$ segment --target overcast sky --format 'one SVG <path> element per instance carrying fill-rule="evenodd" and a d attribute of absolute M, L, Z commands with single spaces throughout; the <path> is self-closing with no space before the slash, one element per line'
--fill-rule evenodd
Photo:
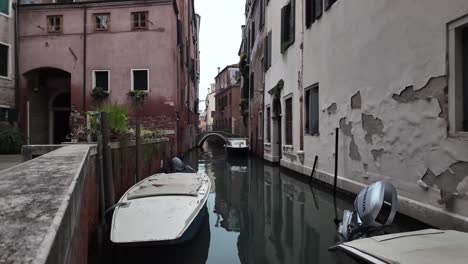
<path fill-rule="evenodd" d="M 241 27 L 245 21 L 244 12 L 245 4 L 245 0 L 195 0 L 195 11 L 201 16 L 200 37 L 200 53 L 201 73 L 199 91 L 199 100 L 205 100 L 207 94 L 207 90 L 214 81 L 214 78 L 217 74 L 217 67 L 223 68 L 228 65 L 239 62 L 238 52 L 241 41 Z M 204 102 L 200 102 L 200 109 L 204 110 L 205 106 Z"/>

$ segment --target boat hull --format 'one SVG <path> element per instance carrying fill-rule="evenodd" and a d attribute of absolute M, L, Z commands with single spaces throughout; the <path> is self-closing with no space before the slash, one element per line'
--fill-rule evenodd
<path fill-rule="evenodd" d="M 230 147 L 226 146 L 226 152 L 230 155 L 244 155 L 248 153 L 248 147 L 240 147 L 242 148 L 236 147 Z"/>
<path fill-rule="evenodd" d="M 190 240 L 198 233 L 203 219 L 206 215 L 206 203 L 211 185 L 210 179 L 206 174 L 188 173 L 175 173 L 173 174 L 159 174 L 152 176 L 129 189 L 120 200 L 114 212 L 111 230 L 111 241 L 115 244 L 123 246 L 139 246 L 159 244 L 173 244 L 182 243 Z"/>

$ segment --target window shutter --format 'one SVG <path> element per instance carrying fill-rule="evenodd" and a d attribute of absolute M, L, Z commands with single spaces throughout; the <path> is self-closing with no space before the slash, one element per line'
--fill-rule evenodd
<path fill-rule="evenodd" d="M 316 19 L 320 18 L 323 12 L 323 5 L 322 1 L 324 0 L 314 0 L 315 2 L 315 7 L 314 5 L 315 13 L 315 19 Z"/>
<path fill-rule="evenodd" d="M 285 39 L 285 20 L 286 6 L 283 6 L 281 10 L 281 35 L 280 42 L 281 54 L 284 51 L 283 46 L 283 42 Z"/>
<path fill-rule="evenodd" d="M 291 0 L 290 13 L 290 22 L 289 20 L 290 31 L 289 36 L 290 34 L 289 42 L 290 44 L 294 43 L 295 39 L 295 4 L 295 0 Z"/>
<path fill-rule="evenodd" d="M 268 49 L 267 47 L 268 55 L 267 53 L 268 68 L 271 67 L 272 61 L 272 31 L 269 31 L 268 34 Z"/>
<path fill-rule="evenodd" d="M 312 18 L 311 20 L 312 15 L 311 6 L 312 6 L 311 1 L 313 0 L 305 0 L 305 24 L 308 29 L 310 27 L 312 23 Z"/>
<path fill-rule="evenodd" d="M 335 0 L 324 0 L 325 2 L 324 1 L 325 6 L 325 10 L 327 10 L 337 1 Z"/>
<path fill-rule="evenodd" d="M 7 0 L 4 0 L 0 1 L 0 12 L 4 14 L 9 15 L 9 2 L 11 1 Z"/>
<path fill-rule="evenodd" d="M 265 36 L 263 43 L 263 61 L 264 71 L 266 72 L 268 68 L 268 36 L 269 35 Z"/>
<path fill-rule="evenodd" d="M 178 19 L 177 22 L 177 43 L 180 47 L 182 44 L 182 38 L 183 40 L 182 33 L 182 23 L 180 19 Z"/>

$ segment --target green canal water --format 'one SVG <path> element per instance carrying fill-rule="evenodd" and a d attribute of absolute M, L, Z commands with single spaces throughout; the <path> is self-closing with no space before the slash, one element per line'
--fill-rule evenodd
<path fill-rule="evenodd" d="M 241 157 L 228 157 L 223 148 L 206 143 L 202 149 L 192 151 L 184 158 L 192 167 L 209 175 L 212 180 L 212 189 L 207 204 L 208 214 L 199 233 L 191 242 L 180 245 L 137 248 L 111 248 L 106 255 L 106 263 L 192 263 L 196 264 L 209 263 L 217 264 L 252 263 L 266 264 L 271 263 L 305 263 L 350 263 L 336 257 L 328 248 L 336 243 L 337 237 L 334 219 L 341 216 L 343 209 L 352 209 L 352 198 L 338 196 L 335 203 L 330 190 L 316 184 L 309 185 L 304 179 L 298 178 L 296 174 L 280 168 L 257 158 L 245 156 Z M 399 231 L 417 229 L 418 225 L 406 220 L 403 228 L 398 227 Z"/>

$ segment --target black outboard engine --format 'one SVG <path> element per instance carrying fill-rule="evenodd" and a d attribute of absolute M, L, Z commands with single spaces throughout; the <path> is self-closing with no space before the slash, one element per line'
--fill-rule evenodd
<path fill-rule="evenodd" d="M 174 172 L 183 172 L 185 170 L 186 166 L 186 165 L 180 158 L 176 157 L 174 157 L 170 162 L 171 171 Z"/>
<path fill-rule="evenodd" d="M 354 202 L 354 211 L 345 210 L 343 214 L 343 219 L 339 226 L 338 231 L 345 241 L 350 241 L 359 238 L 371 236 L 372 232 L 378 229 L 391 224 L 395 217 L 398 205 L 397 193 L 395 188 L 392 184 L 385 182 L 377 182 L 370 185 L 359 193 Z"/>

